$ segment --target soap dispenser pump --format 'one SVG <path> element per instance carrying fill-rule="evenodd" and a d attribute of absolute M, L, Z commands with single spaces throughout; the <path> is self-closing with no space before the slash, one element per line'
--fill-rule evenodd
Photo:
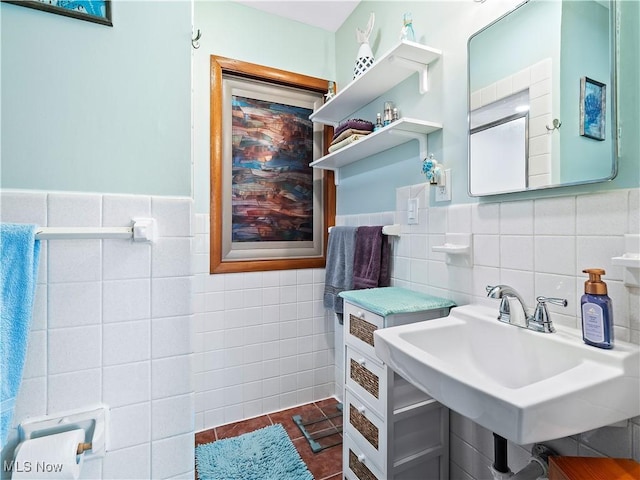
<path fill-rule="evenodd" d="M 597 347 L 607 349 L 613 348 L 613 321 L 612 302 L 607 293 L 607 285 L 601 280 L 601 276 L 605 274 L 605 270 L 601 269 L 586 269 L 582 272 L 588 274 L 589 278 L 585 283 L 585 293 L 581 299 L 582 327 L 583 337 L 584 343 Z"/>

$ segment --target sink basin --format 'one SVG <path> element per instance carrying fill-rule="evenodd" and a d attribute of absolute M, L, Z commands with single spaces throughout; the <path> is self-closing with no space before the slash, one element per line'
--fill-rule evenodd
<path fill-rule="evenodd" d="M 374 336 L 376 354 L 393 370 L 449 408 L 507 439 L 521 445 L 552 440 L 608 425 L 640 414 L 640 347 L 624 342 L 616 342 L 613 350 L 605 350 L 585 345 L 578 330 L 556 326 L 557 332 L 549 334 L 535 332 L 497 321 L 497 307 L 491 308 L 479 305 L 468 305 L 452 309 L 448 317 L 376 330 Z"/>

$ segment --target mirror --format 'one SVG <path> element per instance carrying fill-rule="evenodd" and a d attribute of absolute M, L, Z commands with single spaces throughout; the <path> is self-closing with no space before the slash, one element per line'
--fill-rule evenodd
<path fill-rule="evenodd" d="M 468 42 L 469 140 L 469 192 L 473 197 L 605 181 L 616 176 L 615 61 L 615 2 L 606 0 L 565 0 L 561 1 L 529 0 L 470 37 Z"/>

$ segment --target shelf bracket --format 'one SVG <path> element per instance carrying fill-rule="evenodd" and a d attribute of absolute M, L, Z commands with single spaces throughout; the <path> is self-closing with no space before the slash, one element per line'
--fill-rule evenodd
<path fill-rule="evenodd" d="M 403 130 L 390 130 L 388 133 L 392 135 L 402 136 L 417 140 L 419 144 L 419 158 L 422 162 L 422 160 L 427 157 L 427 139 L 425 134 L 420 133 L 416 133 Z"/>
<path fill-rule="evenodd" d="M 423 63 L 412 60 L 406 58 L 393 55 L 389 59 L 389 63 L 396 63 L 404 66 L 409 69 L 417 71 L 419 75 L 419 88 L 420 94 L 424 94 L 429 90 L 428 83 L 428 66 Z"/>
<path fill-rule="evenodd" d="M 424 68 L 418 71 L 419 75 L 419 88 L 420 94 L 424 94 L 425 93 L 429 90 L 428 77 L 428 68 L 426 65 Z"/>

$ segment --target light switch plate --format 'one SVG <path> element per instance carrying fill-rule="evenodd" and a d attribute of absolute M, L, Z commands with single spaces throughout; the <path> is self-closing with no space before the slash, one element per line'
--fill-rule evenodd
<path fill-rule="evenodd" d="M 409 198 L 407 201 L 407 224 L 412 225 L 418 224 L 418 209 L 419 205 L 418 198 Z"/>

